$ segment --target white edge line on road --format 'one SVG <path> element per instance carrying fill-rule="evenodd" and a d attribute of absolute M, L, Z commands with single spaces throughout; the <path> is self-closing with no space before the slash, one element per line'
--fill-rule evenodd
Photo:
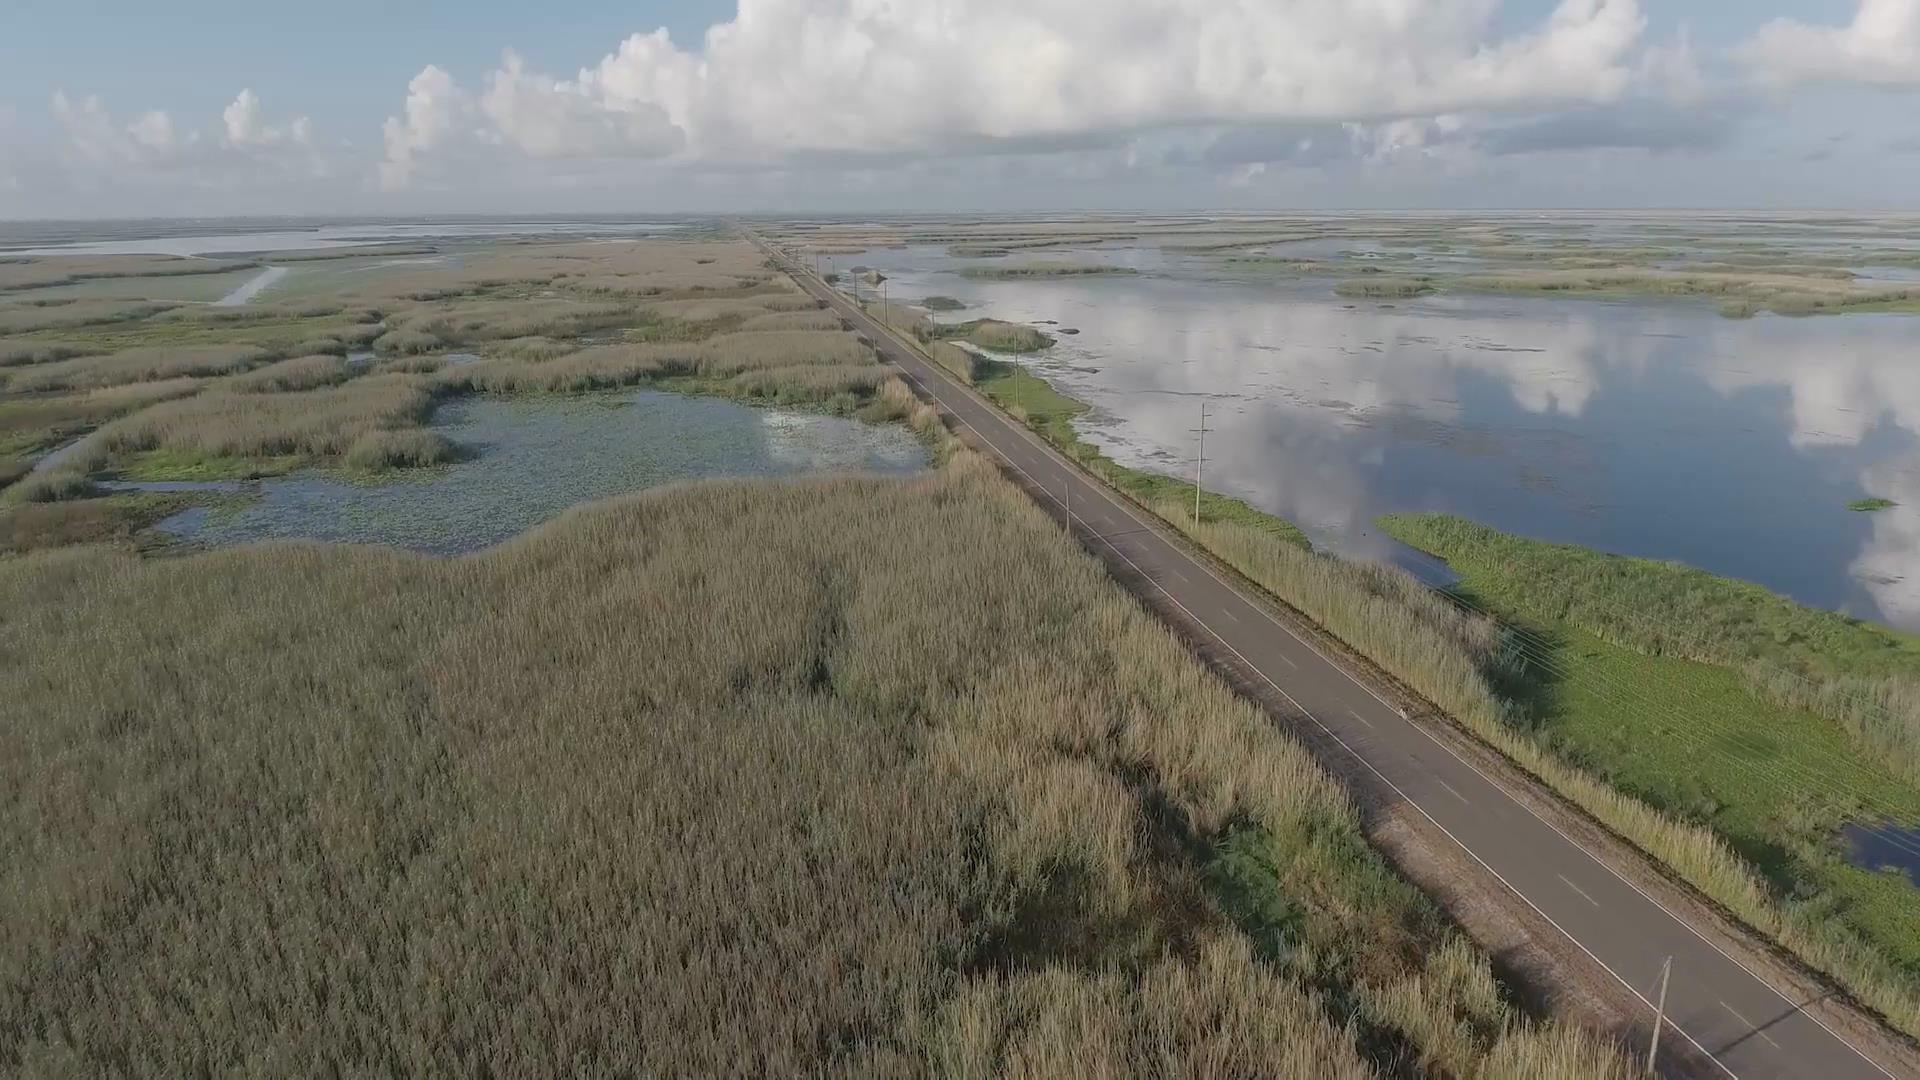
<path fill-rule="evenodd" d="M 1556 876 L 1571 889 L 1597 908 L 1603 906 L 1584 890 L 1564 875 L 1556 873 Z"/>
<path fill-rule="evenodd" d="M 1837 1041 L 1846 1046 L 1891 1080 L 1899 1080 L 1895 1075 L 1849 1040 L 1831 1028 L 1815 1014 L 1806 1010 L 1767 979 L 1760 976 L 1738 958 L 1729 953 L 1686 920 L 1681 918 L 1623 874 L 1542 816 L 1530 806 L 1465 758 L 1422 725 L 1411 721 L 1404 712 L 1323 652 L 1318 646 L 1303 638 L 1261 605 L 1247 601 L 1240 589 L 1224 579 L 1210 566 L 1194 558 L 1162 537 L 1130 507 L 1122 504 L 1102 485 L 1087 479 L 1085 484 L 1103 500 L 1140 526 L 1162 540 L 1169 549 L 1213 578 L 1219 584 L 1257 609 L 1269 622 L 1318 656 L 1359 688 L 1408 721 L 1410 725 L 1443 749 L 1568 843 L 1606 870 L 1693 935 L 1782 999 L 1797 1013 L 1812 1021 Z M 1645 1004 L 1652 1005 L 1634 986 L 1623 978 L 1573 935 L 1563 928 L 1475 853 L 1402 791 L 1396 785 L 1317 718 L 1310 713 L 1214 631 L 1162 587 L 1155 583 L 1164 595 L 1250 668 L 1331 737 L 1335 739 L 1352 756 L 1389 786 L 1478 863 L 1558 931 L 1565 936 Z M 1043 446 L 1032 432 L 995 414 L 1001 425 L 1051 455 L 1051 448 Z M 1730 1076 L 1736 1075 L 1682 1028 L 1669 1018 L 1667 1023 Z M 908 347 L 864 312 L 856 309 L 853 313 L 885 337 L 894 339 L 896 346 L 904 349 Z M 985 434 L 948 405 L 948 413 L 986 443 Z M 1146 578 L 1136 563 L 1103 537 L 1096 536 L 1120 557 Z M 928 366 L 939 377 L 951 378 L 929 361 Z M 935 400 L 946 406 L 945 401 L 939 393 L 928 388 Z M 1038 485 L 1038 479 L 1024 469 L 1019 470 Z M 925 383 L 909 374 L 915 384 L 925 387 Z M 831 304 L 832 290 L 826 289 Z M 1019 468 L 1008 456 L 1009 463 Z"/>

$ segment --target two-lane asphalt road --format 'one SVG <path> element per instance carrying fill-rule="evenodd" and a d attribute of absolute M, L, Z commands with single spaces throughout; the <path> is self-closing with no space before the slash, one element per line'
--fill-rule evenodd
<path fill-rule="evenodd" d="M 878 351 L 957 424 L 1055 500 L 1054 513 L 1070 508 L 1075 534 L 1130 567 L 1196 626 L 1208 645 L 1268 683 L 1324 733 L 1508 887 L 1516 899 L 1550 922 L 1644 1002 L 1649 1022 L 1663 961 L 1673 958 L 1664 1040 L 1689 1042 L 1731 1076 L 1874 1080 L 1893 1075 L 1545 820 L 1415 721 L 1409 720 L 1237 587 L 1150 522 L 1146 514 L 1071 464 L 1048 445 L 925 358 L 805 269 L 782 259 L 795 280 L 872 339 Z"/>

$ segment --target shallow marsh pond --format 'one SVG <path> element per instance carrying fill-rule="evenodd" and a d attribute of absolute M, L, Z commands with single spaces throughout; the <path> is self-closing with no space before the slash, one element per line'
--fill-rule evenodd
<path fill-rule="evenodd" d="M 644 390 L 610 395 L 508 399 L 468 398 L 444 405 L 431 426 L 473 454 L 468 460 L 375 483 L 313 473 L 266 480 L 258 485 L 259 498 L 237 509 L 193 507 L 161 522 L 161 530 L 203 545 L 274 539 L 302 539 L 385 544 L 442 555 L 473 551 L 510 538 L 578 503 L 665 484 L 728 476 L 780 476 L 820 472 L 911 473 L 927 467 L 926 451 L 905 427 L 778 409 L 755 408 L 724 400 Z"/>

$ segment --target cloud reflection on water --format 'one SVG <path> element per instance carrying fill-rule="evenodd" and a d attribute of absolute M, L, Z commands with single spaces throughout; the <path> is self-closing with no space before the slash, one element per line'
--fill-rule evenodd
<path fill-rule="evenodd" d="M 1084 425 L 1089 437 L 1125 463 L 1190 472 L 1201 397 L 1208 399 L 1208 483 L 1293 519 L 1325 543 L 1369 557 L 1403 557 L 1371 524 L 1378 513 L 1404 509 L 1449 509 L 1511 531 L 1688 563 L 1759 582 L 1804 600 L 1920 629 L 1920 319 L 1871 315 L 1727 320 L 1704 303 L 1578 300 L 1454 294 L 1389 304 L 1338 299 L 1325 279 L 1214 281 L 1154 271 L 1132 278 L 977 281 L 942 272 L 951 261 L 920 248 L 874 254 L 901 297 L 941 292 L 968 301 L 968 312 L 1079 328 L 1034 365 L 1094 408 Z M 1902 506 L 1869 516 L 1844 509 L 1862 491 L 1894 497 Z"/>

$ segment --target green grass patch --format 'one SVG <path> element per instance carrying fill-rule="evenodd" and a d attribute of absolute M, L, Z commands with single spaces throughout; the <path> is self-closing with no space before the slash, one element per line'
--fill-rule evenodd
<path fill-rule="evenodd" d="M 311 463 L 311 458 L 300 454 L 253 456 L 210 454 L 187 448 L 162 447 L 129 455 L 114 469 L 119 478 L 135 481 L 211 481 L 240 480 L 283 475 Z"/>
<path fill-rule="evenodd" d="M 1381 521 L 1396 537 L 1448 560 L 1459 569 L 1499 566 L 1526 591 L 1535 606 L 1557 617 L 1568 616 L 1613 640 L 1654 653 L 1688 656 L 1726 664 L 1758 659 L 1797 669 L 1860 673 L 1906 673 L 1920 671 L 1920 637 L 1834 612 L 1798 604 L 1757 585 L 1717 575 L 1679 563 L 1608 554 L 1580 546 L 1535 540 L 1505 533 L 1451 514 L 1392 514 Z"/>
<path fill-rule="evenodd" d="M 1914 664 L 1916 639 L 1825 611 L 1801 607 L 1760 588 L 1675 564 L 1605 555 L 1582 548 L 1514 537 L 1447 515 L 1409 514 L 1381 518 L 1389 534 L 1445 559 L 1461 575 L 1457 590 L 1529 632 L 1524 658 L 1533 681 L 1530 722 L 1540 743 L 1649 805 L 1715 831 L 1762 874 L 1790 914 L 1890 961 L 1910 984 L 1920 980 L 1920 891 L 1900 879 L 1849 865 L 1835 831 L 1848 820 L 1920 821 L 1920 790 L 1848 724 L 1767 692 L 1750 670 L 1877 671 Z"/>
<path fill-rule="evenodd" d="M 1872 512 L 1894 507 L 1899 504 L 1891 499 L 1876 496 L 1855 499 L 1847 502 L 1847 510 L 1861 512 Z"/>

